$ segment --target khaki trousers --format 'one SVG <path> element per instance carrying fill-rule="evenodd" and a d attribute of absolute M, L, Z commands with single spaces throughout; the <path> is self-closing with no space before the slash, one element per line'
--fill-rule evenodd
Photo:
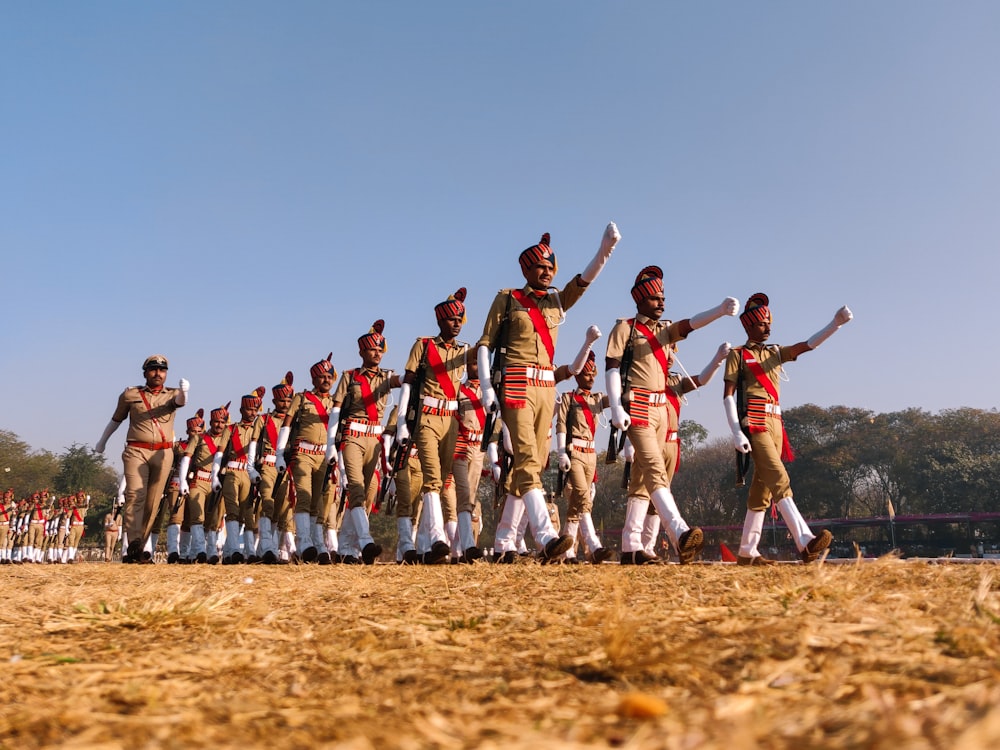
<path fill-rule="evenodd" d="M 130 543 L 134 541 L 145 542 L 147 526 L 155 510 L 155 504 L 161 499 L 170 476 L 174 454 L 173 449 L 151 450 L 126 444 L 122 457 L 126 487 L 123 514 L 123 524 Z"/>
<path fill-rule="evenodd" d="M 768 509 L 773 501 L 777 502 L 791 495 L 790 481 L 786 470 L 781 460 L 781 452 L 783 440 L 783 427 L 780 417 L 771 416 L 767 417 L 767 432 L 751 433 L 749 437 L 753 462 L 753 477 L 747 500 L 748 510 L 759 511 Z"/>
<path fill-rule="evenodd" d="M 510 436 L 513 455 L 513 464 L 510 476 L 510 493 L 520 497 L 530 490 L 543 487 L 542 475 L 548 456 L 549 437 L 555 404 L 555 387 L 528 385 L 526 389 L 526 403 L 524 407 L 516 409 L 502 405 L 501 414 Z"/>

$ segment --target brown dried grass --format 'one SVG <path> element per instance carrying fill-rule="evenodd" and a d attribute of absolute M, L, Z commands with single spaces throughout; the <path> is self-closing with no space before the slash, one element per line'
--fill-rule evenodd
<path fill-rule="evenodd" d="M 522 748 L 618 747 L 625 748 L 865 748 L 978 750 L 1000 746 L 1000 584 L 996 565 L 936 565 L 888 558 L 870 564 L 783 566 L 763 569 L 715 565 L 637 567 L 602 566 L 260 567 L 78 565 L 0 567 L 5 601 L 1 622 L 0 747 L 165 747 Z"/>

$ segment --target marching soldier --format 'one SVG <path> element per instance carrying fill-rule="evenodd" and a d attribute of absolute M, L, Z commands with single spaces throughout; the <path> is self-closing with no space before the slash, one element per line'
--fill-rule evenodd
<path fill-rule="evenodd" d="M 71 496 L 68 518 L 69 530 L 62 562 L 70 564 L 74 563 L 79 545 L 83 536 L 86 512 L 89 508 L 90 496 L 80 490 L 75 496 Z"/>
<path fill-rule="evenodd" d="M 0 564 L 11 564 L 11 552 L 9 544 L 11 540 L 11 522 L 16 506 L 14 500 L 14 493 L 12 488 L 8 488 L 0 499 Z"/>
<path fill-rule="evenodd" d="M 103 527 L 104 529 L 104 562 L 111 562 L 114 554 L 114 550 L 118 540 L 120 530 L 117 519 L 114 513 L 109 512 L 105 516 Z"/>
<path fill-rule="evenodd" d="M 223 448 L 215 455 L 213 467 L 213 489 L 220 492 L 225 509 L 226 541 L 223 556 L 223 564 L 238 564 L 253 555 L 256 547 L 256 516 L 251 495 L 252 485 L 258 481 L 260 476 L 255 467 L 257 446 L 261 425 L 257 418 L 265 388 L 261 385 L 251 393 L 241 397 L 240 410 L 241 420 L 229 426 Z M 243 546 L 247 553 L 245 557 L 240 551 L 241 525 L 244 530 L 243 537 Z"/>
<path fill-rule="evenodd" d="M 189 387 L 188 382 L 182 378 L 177 389 L 164 387 L 168 366 L 167 359 L 161 355 L 152 355 L 143 362 L 143 373 L 146 380 L 145 385 L 127 388 L 121 395 L 114 413 L 95 447 L 98 453 L 104 453 L 107 441 L 125 419 L 129 418 L 129 428 L 122 457 L 126 482 L 124 524 L 128 539 L 128 548 L 122 559 L 126 562 L 152 562 L 152 554 L 144 551 L 146 524 L 154 509 L 154 504 L 160 500 L 170 473 L 173 455 L 173 425 L 175 410 L 186 404 Z"/>
<path fill-rule="evenodd" d="M 273 409 L 262 417 L 259 441 L 260 504 L 258 556 L 264 564 L 275 564 L 279 562 L 278 551 L 275 541 L 275 529 L 280 536 L 284 560 L 288 560 L 293 544 L 291 528 L 291 508 L 288 501 L 290 477 L 287 467 L 279 473 L 277 466 L 277 447 L 278 435 L 294 396 L 293 373 L 289 371 L 278 385 L 272 388 Z"/>
<path fill-rule="evenodd" d="M 488 412 L 499 411 L 511 437 L 513 460 L 511 479 L 510 513 L 518 515 L 516 506 L 522 506 L 527 513 L 533 536 L 542 549 L 542 561 L 556 559 L 574 543 L 570 537 L 558 535 L 550 519 L 543 490 L 542 473 L 547 456 L 546 447 L 554 413 L 555 397 L 554 359 L 558 328 L 565 318 L 565 311 L 573 306 L 599 274 L 621 236 L 611 222 L 605 230 L 599 251 L 583 273 L 576 276 L 560 291 L 549 287 L 558 269 L 547 232 L 538 244 L 523 250 L 518 259 L 527 284 L 521 289 L 501 290 L 491 306 L 477 350 L 480 374 L 491 373 L 489 381 L 483 383 L 483 403 Z M 489 359 L 490 352 L 503 353 L 503 370 L 494 381 Z M 502 392 L 498 395 L 493 386 L 501 384 Z"/>
<path fill-rule="evenodd" d="M 25 548 L 24 562 L 33 563 L 38 563 L 42 562 L 42 556 L 48 517 L 47 506 L 48 493 L 46 489 L 41 493 L 37 492 L 33 494 L 28 517 L 28 531 Z"/>
<path fill-rule="evenodd" d="M 383 333 L 385 321 L 377 320 L 369 331 L 357 340 L 363 366 L 343 373 L 333 397 L 334 410 L 328 432 L 329 458 L 335 462 L 338 449 L 343 458 L 342 471 L 346 480 L 346 513 L 342 521 L 342 532 L 350 537 L 356 535 L 363 562 L 371 566 L 383 551 L 372 537 L 365 505 L 381 456 L 382 418 L 390 390 L 401 386 L 401 380 L 392 370 L 382 369 L 379 365 L 387 348 Z"/>
<path fill-rule="evenodd" d="M 183 525 L 189 529 L 190 535 L 187 561 L 206 564 L 210 553 L 215 554 L 215 531 L 218 527 L 218 511 L 212 507 L 214 527 L 207 516 L 208 507 L 213 494 L 212 485 L 214 458 L 223 446 L 225 430 L 229 418 L 228 405 L 210 410 L 209 431 L 204 431 L 203 409 L 199 409 L 195 416 L 186 421 L 187 437 L 187 446 L 178 472 L 181 495 L 185 497 Z"/>
<path fill-rule="evenodd" d="M 166 548 L 168 564 L 177 564 L 187 558 L 190 541 L 190 529 L 184 525 L 184 517 L 187 496 L 181 492 L 181 469 L 189 441 L 186 436 L 175 441 L 173 467 L 161 508 L 160 515 L 166 520 Z M 203 410 L 199 409 L 195 416 L 199 419 L 203 418 Z M 160 524 L 154 523 L 154 530 Z"/>
<path fill-rule="evenodd" d="M 276 468 L 280 474 L 290 462 L 293 477 L 295 500 L 294 522 L 296 531 L 296 547 L 301 560 L 308 563 L 330 564 L 337 549 L 328 550 L 322 525 L 331 502 L 334 488 L 331 482 L 326 481 L 331 459 L 335 460 L 334 446 L 328 438 L 334 404 L 331 390 L 338 374 L 330 360 L 332 353 L 309 368 L 313 389 L 294 396 L 278 435 L 276 450 Z M 286 459 L 286 449 L 290 449 L 291 460 Z"/>
<path fill-rule="evenodd" d="M 416 538 L 417 553 L 425 564 L 434 564 L 446 559 L 450 552 L 449 538 L 445 530 L 441 499 L 444 480 L 451 472 L 458 428 L 457 419 L 459 384 L 465 371 L 468 346 L 456 340 L 465 321 L 465 288 L 461 288 L 434 308 L 439 333 L 437 337 L 417 339 L 409 354 L 400 399 L 406 418 L 397 420 L 396 441 L 403 447 L 411 441 L 416 445 L 422 469 L 421 508 Z"/>
<path fill-rule="evenodd" d="M 779 379 L 784 363 L 794 361 L 802 354 L 816 348 L 854 316 L 846 306 L 839 309 L 830 323 L 808 339 L 791 346 L 765 345 L 770 335 L 772 319 L 767 294 L 757 293 L 750 297 L 740 318 L 748 337 L 746 345 L 731 350 L 727 359 L 724 380 L 724 407 L 737 451 L 742 454 L 750 453 L 754 464 L 753 478 L 747 501 L 748 506 L 737 561 L 738 565 L 765 565 L 773 563 L 757 551 L 766 511 L 774 501 L 789 530 L 804 563 L 813 562 L 833 542 L 829 530 L 822 530 L 818 536 L 813 534 L 795 505 L 784 461 L 794 458 L 782 423 L 779 399 Z"/>
<path fill-rule="evenodd" d="M 716 307 L 679 322 L 660 321 L 664 311 L 663 272 L 658 266 L 647 266 L 637 275 L 631 293 L 637 309 L 636 317 L 617 321 L 608 339 L 605 374 L 613 427 L 625 431 L 635 451 L 622 540 L 621 564 L 642 564 L 655 561 L 643 550 L 642 535 L 644 519 L 651 500 L 666 526 L 667 532 L 682 564 L 692 562 L 704 544 L 701 528 L 691 528 L 682 517 L 670 489 L 670 479 L 664 454 L 671 425 L 668 407 L 669 364 L 668 351 L 673 344 L 721 317 L 735 315 L 738 309 L 738 300 L 728 297 Z"/>

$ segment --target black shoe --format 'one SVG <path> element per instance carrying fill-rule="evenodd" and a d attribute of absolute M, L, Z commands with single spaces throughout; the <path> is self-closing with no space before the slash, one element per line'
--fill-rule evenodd
<path fill-rule="evenodd" d="M 450 547 L 446 542 L 440 541 L 436 541 L 432 546 L 431 550 L 422 555 L 422 563 L 426 565 L 440 564 L 450 557 Z"/>
<path fill-rule="evenodd" d="M 329 552 L 320 552 L 317 557 L 317 563 L 320 565 L 332 565 L 332 560 L 331 556 Z"/>
<path fill-rule="evenodd" d="M 639 551 L 623 553 L 620 558 L 620 564 L 625 565 L 641 565 L 654 564 L 660 561 L 655 555 L 651 555 L 640 549 Z"/>
<path fill-rule="evenodd" d="M 244 558 L 243 554 L 237 551 L 232 554 L 231 559 L 231 564 L 241 564 L 244 562 Z"/>
<path fill-rule="evenodd" d="M 136 563 L 140 561 L 142 557 L 142 543 L 138 541 L 133 541 L 128 544 L 126 553 L 122 557 L 122 563 Z"/>
<path fill-rule="evenodd" d="M 700 553 L 703 546 L 703 533 L 701 529 L 697 527 L 693 527 L 687 531 L 683 532 L 678 539 L 678 555 L 680 564 L 684 565 L 693 562 Z"/>
<path fill-rule="evenodd" d="M 742 556 L 737 556 L 737 566 L 772 566 L 777 563 L 773 560 L 769 559 L 759 555 L 750 557 Z"/>
<path fill-rule="evenodd" d="M 266 565 L 273 565 L 278 563 L 278 559 L 273 551 L 268 550 L 261 559 L 261 562 Z"/>
<path fill-rule="evenodd" d="M 810 541 L 800 554 L 802 561 L 807 564 L 814 562 L 824 550 L 828 548 L 832 542 L 833 538 L 830 531 L 823 529 L 820 534 Z"/>
<path fill-rule="evenodd" d="M 318 551 L 315 546 L 311 546 L 302 551 L 300 556 L 302 563 L 311 563 L 316 562 L 318 555 Z"/>
<path fill-rule="evenodd" d="M 417 565 L 420 561 L 418 553 L 414 550 L 406 550 L 403 554 L 400 564 L 405 565 Z"/>
<path fill-rule="evenodd" d="M 613 559 L 615 554 L 613 550 L 606 548 L 600 547 L 593 552 L 591 558 L 593 564 L 599 564 Z"/>
<path fill-rule="evenodd" d="M 463 558 L 465 563 L 471 564 L 479 560 L 483 559 L 483 551 L 478 547 L 474 547 L 466 548 Z"/>
<path fill-rule="evenodd" d="M 201 552 L 196 555 L 194 562 L 197 564 L 207 564 L 208 560 L 206 552 Z"/>
<path fill-rule="evenodd" d="M 260 564 L 260 558 L 254 554 L 250 554 L 247 559 L 247 564 Z"/>
<path fill-rule="evenodd" d="M 511 550 L 502 553 L 494 559 L 495 564 L 508 564 L 506 565 L 516 564 L 519 560 L 517 553 Z"/>
<path fill-rule="evenodd" d="M 143 551 L 140 556 L 138 563 L 141 564 L 151 565 L 154 564 L 154 561 L 152 553 L 147 551 Z"/>
<path fill-rule="evenodd" d="M 351 555 L 344 555 L 341 559 L 341 563 L 345 565 L 358 565 L 362 564 L 360 559 L 358 557 Z"/>
<path fill-rule="evenodd" d="M 556 561 L 563 563 L 561 564 L 574 565 L 581 564 L 581 561 L 576 557 L 566 557 L 560 561 Z"/>
<path fill-rule="evenodd" d="M 540 556 L 540 560 L 544 564 L 552 562 L 567 551 L 573 546 L 573 538 L 568 535 L 562 535 L 551 540 L 546 544 Z"/>
<path fill-rule="evenodd" d="M 214 554 L 208 557 L 207 564 L 214 565 L 218 565 L 220 562 L 220 557 L 216 554 Z"/>
<path fill-rule="evenodd" d="M 362 551 L 362 559 L 365 565 L 373 565 L 382 552 L 382 547 L 376 543 L 372 542 L 365 545 L 364 549 Z"/>
<path fill-rule="evenodd" d="M 167 564 L 178 564 L 180 561 L 180 555 L 176 552 L 170 552 L 167 557 Z"/>

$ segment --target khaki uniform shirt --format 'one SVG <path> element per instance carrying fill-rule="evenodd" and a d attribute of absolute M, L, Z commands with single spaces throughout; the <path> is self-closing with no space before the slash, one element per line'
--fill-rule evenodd
<path fill-rule="evenodd" d="M 743 370 L 743 380 L 746 396 L 772 401 L 764 388 L 758 381 L 756 377 L 743 362 L 743 348 L 749 349 L 774 387 L 775 391 L 780 394 L 780 373 L 782 364 L 793 360 L 790 347 L 771 345 L 747 343 L 744 347 L 736 347 L 731 350 L 726 361 L 724 380 L 733 383 L 737 383 L 741 367 Z"/>
<path fill-rule="evenodd" d="M 226 446 L 223 455 L 223 465 L 230 461 L 246 461 L 250 443 L 258 440 L 260 431 L 260 422 L 256 418 L 250 423 L 240 422 L 229 426 L 226 430 L 227 436 Z M 237 453 L 236 442 L 233 438 L 234 433 L 238 435 L 239 453 Z"/>
<path fill-rule="evenodd" d="M 260 425 L 258 449 L 258 458 L 262 458 L 265 456 L 271 456 L 276 454 L 277 436 L 285 418 L 285 414 L 277 414 L 272 411 L 258 418 Z M 273 428 L 273 441 L 271 432 Z"/>
<path fill-rule="evenodd" d="M 316 445 L 325 446 L 328 438 L 328 426 L 324 422 L 311 399 L 306 397 L 305 392 L 294 394 L 288 413 L 292 418 L 292 433 L 290 437 L 290 446 L 300 440 Z M 331 394 L 322 395 L 314 393 L 311 395 L 320 401 L 327 412 L 327 421 L 332 410 L 335 399 Z"/>
<path fill-rule="evenodd" d="M 535 365 L 547 367 L 555 366 L 536 331 L 527 309 L 511 296 L 508 324 L 506 363 L 516 365 Z M 557 342 L 558 331 L 563 312 L 569 309 L 580 299 L 587 287 L 577 275 L 562 291 L 550 292 L 539 298 L 528 285 L 521 289 L 525 294 L 534 298 L 546 321 L 552 340 L 554 349 Z M 492 352 L 501 342 L 495 341 L 504 317 L 511 289 L 499 291 L 488 313 L 483 333 L 476 346 L 487 346 Z"/>
<path fill-rule="evenodd" d="M 164 387 L 159 393 L 154 393 L 145 386 L 134 386 L 126 389 L 121 395 L 116 409 L 112 417 L 113 421 L 120 423 L 129 418 L 129 425 L 126 440 L 150 443 L 174 442 L 173 426 L 175 413 L 178 407 L 174 399 L 178 389 Z M 149 403 L 149 410 L 143 401 L 143 394 Z"/>
<path fill-rule="evenodd" d="M 189 441 L 187 455 L 191 455 L 190 470 L 210 471 L 215 454 L 209 446 L 208 440 L 219 450 L 225 450 L 228 439 L 228 431 L 224 427 L 222 435 L 214 436 L 209 433 L 204 433 L 198 436 L 196 440 Z"/>
<path fill-rule="evenodd" d="M 333 401 L 341 403 L 341 424 L 346 420 L 369 420 L 368 412 L 363 398 L 358 378 L 367 378 L 373 399 L 374 398 L 379 421 L 381 421 L 391 388 L 392 370 L 380 369 L 358 369 L 348 370 L 343 373 L 334 393 Z"/>
<path fill-rule="evenodd" d="M 653 392 L 665 392 L 667 385 L 666 375 L 645 335 L 636 330 L 632 334 L 633 359 L 628 375 L 628 383 L 623 383 L 623 389 L 640 388 Z M 642 315 L 636 315 L 637 322 L 646 326 L 665 350 L 672 344 L 685 338 L 680 333 L 680 323 L 650 319 Z M 631 325 L 628 319 L 618 319 L 608 338 L 607 357 L 621 361 L 628 341 Z M 623 400 L 628 400 L 623 394 Z"/>
<path fill-rule="evenodd" d="M 444 344 L 440 335 L 431 339 L 426 346 L 435 346 L 444 367 L 446 375 L 451 380 L 455 393 L 458 394 L 459 384 L 465 372 L 467 345 L 460 342 Z M 436 375 L 431 368 L 429 361 L 425 360 L 427 365 L 424 382 L 421 395 L 441 400 L 447 400 L 451 398 L 443 390 Z M 411 348 L 405 367 L 406 371 L 415 373 L 419 369 L 420 363 L 424 355 L 425 346 L 423 338 L 419 338 Z"/>
<path fill-rule="evenodd" d="M 563 393 L 560 398 L 557 414 L 557 422 L 556 433 L 566 433 L 567 447 L 575 439 L 591 442 L 596 438 L 591 431 L 581 406 L 576 399 L 577 395 L 582 396 L 588 409 L 594 417 L 595 429 L 597 425 L 597 416 L 603 411 L 604 393 L 585 392 L 577 389 L 571 392 Z"/>

